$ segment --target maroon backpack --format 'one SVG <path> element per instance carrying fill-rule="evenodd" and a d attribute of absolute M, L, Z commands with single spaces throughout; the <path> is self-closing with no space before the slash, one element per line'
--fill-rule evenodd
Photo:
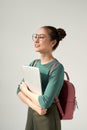
<path fill-rule="evenodd" d="M 61 90 L 59 96 L 56 96 L 55 99 L 57 105 L 60 115 L 60 119 L 63 120 L 68 120 L 73 119 L 73 116 L 76 105 L 77 105 L 75 89 L 74 85 L 71 83 L 67 72 L 64 72 L 64 73 L 66 76 L 66 81 L 65 79 Z M 53 64 L 50 70 L 50 74 L 54 68 L 58 63 L 59 65 L 59 62 L 57 62 Z"/>

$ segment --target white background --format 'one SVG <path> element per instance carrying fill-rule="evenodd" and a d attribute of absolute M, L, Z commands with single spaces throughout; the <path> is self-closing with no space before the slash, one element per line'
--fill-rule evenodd
<path fill-rule="evenodd" d="M 22 103 L 17 96 L 16 93 L 17 86 L 21 79 L 21 65 L 30 63 L 31 61 L 40 56 L 34 51 L 32 39 L 32 35 L 40 26 L 47 25 L 51 25 L 57 27 L 61 27 L 65 29 L 67 33 L 66 37 L 60 44 L 59 48 L 54 52 L 54 56 L 61 62 L 64 64 L 65 70 L 69 73 L 71 81 L 74 83 L 76 89 L 76 93 L 79 109 L 76 109 L 74 115 L 74 119 L 69 121 L 62 121 L 62 130 L 87 130 L 87 122 L 86 124 L 87 116 L 87 75 L 87 32 L 87 0 L 0 0 L 0 130 L 24 130 L 25 125 L 27 116 L 27 106 Z"/>

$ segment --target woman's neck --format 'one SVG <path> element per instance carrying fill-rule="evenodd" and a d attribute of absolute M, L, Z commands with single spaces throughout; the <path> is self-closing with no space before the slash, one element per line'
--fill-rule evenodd
<path fill-rule="evenodd" d="M 45 64 L 50 62 L 55 58 L 51 55 L 53 54 L 41 54 L 41 64 Z"/>

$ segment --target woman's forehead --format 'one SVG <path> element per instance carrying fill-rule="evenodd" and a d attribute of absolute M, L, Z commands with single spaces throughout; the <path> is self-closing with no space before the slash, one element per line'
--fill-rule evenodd
<path fill-rule="evenodd" d="M 39 34 L 48 34 L 47 30 L 44 28 L 39 28 L 36 33 Z"/>

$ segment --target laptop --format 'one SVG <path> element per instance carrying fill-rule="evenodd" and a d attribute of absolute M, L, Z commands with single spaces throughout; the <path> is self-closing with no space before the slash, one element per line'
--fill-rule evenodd
<path fill-rule="evenodd" d="M 41 82 L 40 73 L 39 68 L 30 66 L 23 65 L 22 67 L 23 77 L 30 90 L 34 93 L 41 95 L 42 95 Z"/>

